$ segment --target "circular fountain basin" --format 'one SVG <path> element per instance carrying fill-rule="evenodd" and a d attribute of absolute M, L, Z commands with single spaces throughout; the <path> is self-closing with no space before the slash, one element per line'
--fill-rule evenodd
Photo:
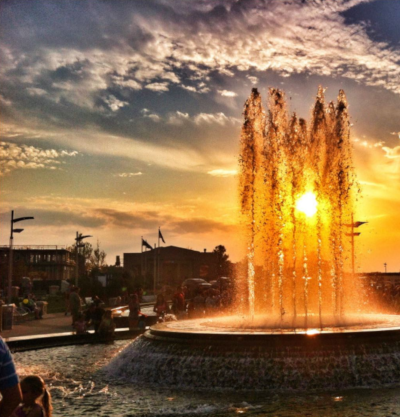
<path fill-rule="evenodd" d="M 356 387 L 400 383 L 400 316 L 375 316 L 375 322 L 371 317 L 363 323 L 358 320 L 356 326 L 350 327 L 339 326 L 328 329 L 275 329 L 268 327 L 233 327 L 227 323 L 243 323 L 242 318 L 200 319 L 165 323 L 156 325 L 130 345 L 108 365 L 108 371 L 134 383 L 174 387 L 213 389 L 213 388 L 250 390 L 300 390 Z"/>

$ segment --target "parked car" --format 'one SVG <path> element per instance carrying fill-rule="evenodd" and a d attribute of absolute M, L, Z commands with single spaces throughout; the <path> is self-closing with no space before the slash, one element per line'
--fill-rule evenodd
<path fill-rule="evenodd" d="M 212 284 L 212 287 L 215 288 L 222 290 L 227 288 L 231 286 L 232 282 L 230 278 L 226 277 L 220 277 L 216 280 L 210 281 L 210 284 Z"/>
<path fill-rule="evenodd" d="M 189 278 L 182 282 L 182 288 L 186 287 L 185 294 L 186 298 L 192 298 L 195 294 L 196 291 L 198 287 L 204 284 L 206 284 L 211 287 L 211 286 L 208 282 L 203 279 L 199 278 Z"/>

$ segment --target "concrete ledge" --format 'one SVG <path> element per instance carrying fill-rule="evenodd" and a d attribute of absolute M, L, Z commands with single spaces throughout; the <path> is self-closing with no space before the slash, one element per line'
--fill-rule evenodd
<path fill-rule="evenodd" d="M 113 338 L 106 337 L 96 334 L 91 330 L 86 334 L 78 335 L 73 332 L 55 333 L 30 336 L 14 337 L 6 338 L 5 341 L 12 352 L 18 352 L 62 346 L 95 343 L 109 343 L 115 340 L 124 340 L 133 339 L 142 334 L 146 330 L 130 330 L 127 328 L 123 328 L 119 329 L 116 329 Z"/>

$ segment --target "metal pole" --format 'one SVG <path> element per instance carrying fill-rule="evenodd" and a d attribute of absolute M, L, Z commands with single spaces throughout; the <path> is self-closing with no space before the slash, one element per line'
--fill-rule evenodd
<path fill-rule="evenodd" d="M 77 230 L 76 235 L 76 258 L 75 275 L 75 286 L 78 287 L 78 276 L 79 272 L 78 261 L 78 246 L 80 243 L 78 239 L 79 239 L 79 234 Z"/>
<path fill-rule="evenodd" d="M 153 289 L 155 295 L 156 289 L 156 254 L 157 248 L 156 244 L 154 244 L 153 259 L 154 264 L 153 267 Z"/>
<path fill-rule="evenodd" d="M 159 262 L 160 254 L 160 226 L 159 229 L 158 234 L 158 238 L 157 261 L 157 280 L 160 285 L 160 260 Z"/>
<path fill-rule="evenodd" d="M 8 282 L 8 305 L 12 304 L 11 303 L 12 281 L 13 257 L 13 228 L 14 212 L 12 209 L 11 216 L 11 230 L 10 234 L 9 259 Z"/>
<path fill-rule="evenodd" d="M 354 240 L 354 223 L 353 214 L 352 212 L 351 219 L 351 235 L 352 241 L 351 239 L 352 247 L 352 270 L 353 280 L 354 282 L 355 274 L 355 259 Z"/>

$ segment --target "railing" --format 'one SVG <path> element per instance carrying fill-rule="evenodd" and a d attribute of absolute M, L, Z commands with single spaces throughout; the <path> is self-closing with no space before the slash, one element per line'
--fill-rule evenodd
<path fill-rule="evenodd" d="M 13 249 L 20 250 L 67 250 L 68 246 L 66 245 L 13 245 Z M 0 249 L 9 248 L 9 246 L 7 245 L 2 245 L 1 244 Z"/>

